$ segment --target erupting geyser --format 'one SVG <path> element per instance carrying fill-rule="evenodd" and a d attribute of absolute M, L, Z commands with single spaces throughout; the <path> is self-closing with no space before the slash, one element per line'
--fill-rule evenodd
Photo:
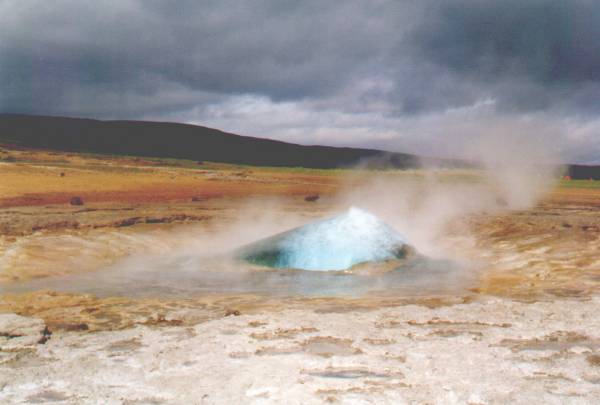
<path fill-rule="evenodd" d="M 358 264 L 370 262 L 380 262 L 405 257 L 409 248 L 403 237 L 388 225 L 369 212 L 353 207 L 341 215 L 311 223 L 254 243 L 244 247 L 239 252 L 239 257 L 253 263 L 275 268 L 287 268 L 322 271 L 335 270 L 346 270 Z"/>

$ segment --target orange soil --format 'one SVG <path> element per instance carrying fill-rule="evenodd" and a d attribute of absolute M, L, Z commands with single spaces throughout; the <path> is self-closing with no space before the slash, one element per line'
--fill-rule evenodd
<path fill-rule="evenodd" d="M 331 193 L 337 189 L 341 182 L 341 176 L 316 170 L 299 171 L 241 167 L 228 165 L 206 164 L 196 167 L 181 167 L 170 165 L 157 166 L 157 162 L 128 158 L 108 158 L 104 159 L 90 158 L 69 154 L 11 151 L 11 156 L 23 159 L 16 162 L 0 163 L 0 207 L 33 206 L 53 204 L 67 204 L 74 195 L 80 197 L 86 202 L 103 202 L 150 203 L 212 198 L 223 196 L 237 197 L 251 195 L 299 195 L 317 193 Z"/>

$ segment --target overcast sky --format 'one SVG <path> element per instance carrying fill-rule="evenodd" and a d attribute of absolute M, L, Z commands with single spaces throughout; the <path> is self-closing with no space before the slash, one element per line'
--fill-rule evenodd
<path fill-rule="evenodd" d="M 374 147 L 436 155 L 459 156 L 464 145 L 486 135 L 509 140 L 535 138 L 557 150 L 563 160 L 600 163 L 600 5 L 597 0 L 546 0 L 264 1 L 185 1 L 135 0 L 94 1 L 0 0 L 0 112 L 60 115 L 109 119 L 141 119 L 189 122 L 243 134 L 295 142 Z"/>

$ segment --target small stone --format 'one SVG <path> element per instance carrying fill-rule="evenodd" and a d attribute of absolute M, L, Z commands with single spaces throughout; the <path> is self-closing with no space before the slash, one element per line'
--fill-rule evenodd
<path fill-rule="evenodd" d="M 66 331 L 87 331 L 89 330 L 89 326 L 85 323 L 58 323 L 50 325 L 54 328 Z"/>
<path fill-rule="evenodd" d="M 588 355 L 586 359 L 589 364 L 593 366 L 600 367 L 600 355 L 595 354 L 593 355 Z"/>
<path fill-rule="evenodd" d="M 125 219 L 116 222 L 115 225 L 117 227 L 125 227 L 132 226 L 140 222 L 141 218 L 139 217 L 134 217 Z"/>
<path fill-rule="evenodd" d="M 80 197 L 75 196 L 70 199 L 70 204 L 74 206 L 79 206 L 84 205 L 83 199 Z"/>

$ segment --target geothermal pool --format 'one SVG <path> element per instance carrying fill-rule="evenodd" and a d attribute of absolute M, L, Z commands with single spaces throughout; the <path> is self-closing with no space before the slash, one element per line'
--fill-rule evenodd
<path fill-rule="evenodd" d="M 452 294 L 464 291 L 475 283 L 473 273 L 467 270 L 466 265 L 449 261 L 418 259 L 404 263 L 396 269 L 383 270 L 367 265 L 356 273 L 325 271 L 287 270 L 262 269 L 239 262 L 200 261 L 193 267 L 176 260 L 152 264 L 131 262 L 96 272 L 42 279 L 10 285 L 4 292 L 20 292 L 47 289 L 63 292 L 89 293 L 101 296 L 188 298 L 217 294 L 256 294 L 274 296 L 353 296 L 358 297 L 372 295 L 383 296 Z M 370 272 L 370 266 L 375 270 Z"/>
<path fill-rule="evenodd" d="M 316 297 L 412 296 L 462 293 L 475 284 L 476 278 L 471 264 L 429 258 L 416 252 L 401 234 L 369 212 L 356 208 L 351 208 L 345 212 L 311 222 L 284 232 L 232 248 L 229 252 L 211 255 L 204 252 L 178 251 L 133 255 L 100 270 L 46 278 L 20 283 L 12 283 L 4 290 L 8 292 L 20 292 L 47 289 L 63 292 L 86 293 L 102 296 L 193 298 L 210 295 L 247 294 L 270 296 L 299 296 Z"/>

